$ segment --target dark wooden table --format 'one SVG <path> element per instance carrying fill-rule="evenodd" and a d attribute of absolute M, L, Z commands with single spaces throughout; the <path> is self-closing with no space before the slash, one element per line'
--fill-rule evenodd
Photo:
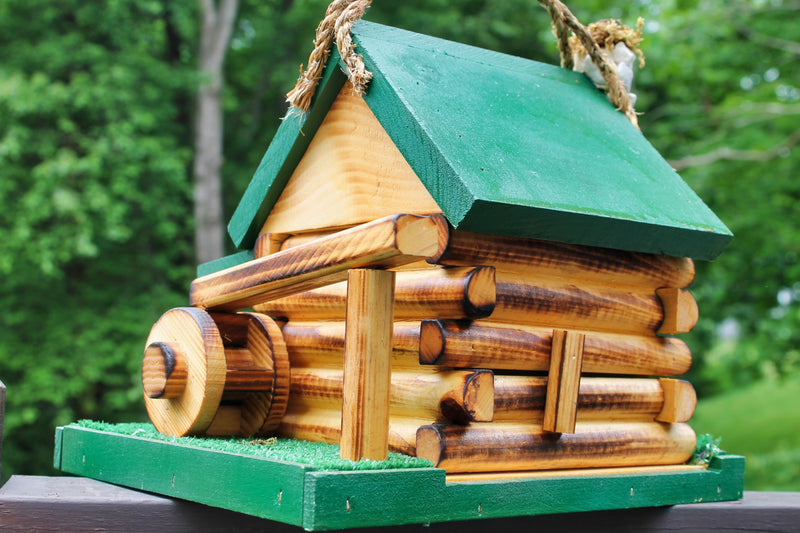
<path fill-rule="evenodd" d="M 107 531 L 132 532 L 143 531 L 191 532 L 254 531 L 279 532 L 303 531 L 296 527 L 233 512 L 120 487 L 85 478 L 68 477 L 13 476 L 0 490 L 0 531 L 22 532 L 55 530 L 72 532 Z M 758 492 L 745 492 L 743 500 L 735 502 L 683 505 L 670 507 L 564 514 L 432 524 L 428 527 L 421 525 L 362 529 L 357 531 L 415 531 L 428 533 L 451 531 L 462 533 L 489 531 L 540 533 L 545 532 L 668 532 L 713 531 L 717 533 L 732 532 L 800 532 L 800 493 Z"/>

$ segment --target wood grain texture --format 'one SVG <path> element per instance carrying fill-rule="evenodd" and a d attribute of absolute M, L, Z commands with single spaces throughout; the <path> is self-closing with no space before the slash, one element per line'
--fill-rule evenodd
<path fill-rule="evenodd" d="M 563 329 L 575 329 L 621 333 L 653 334 L 663 321 L 663 309 L 659 299 L 654 292 L 632 292 L 610 287 L 600 287 L 582 283 L 565 283 L 561 281 L 540 280 L 528 274 L 517 274 L 498 271 L 496 275 L 496 306 L 488 321 L 514 323 Z"/>
<path fill-rule="evenodd" d="M 345 321 L 329 322 L 294 322 L 290 321 L 281 329 L 288 348 L 292 367 L 325 367 L 342 368 L 345 340 Z M 416 371 L 420 370 L 419 357 L 419 335 L 420 321 L 394 322 L 392 340 L 392 369 L 412 369 Z"/>
<path fill-rule="evenodd" d="M 408 263 L 427 257 L 437 257 L 447 242 L 447 227 L 439 214 L 426 217 L 400 214 L 387 217 L 334 234 L 328 237 L 194 280 L 191 287 L 190 299 L 193 306 L 221 310 L 233 310 L 344 280 L 348 269 L 363 267 L 390 267 Z"/>
<path fill-rule="evenodd" d="M 150 419 L 158 430 L 164 434 L 181 436 L 202 433 L 211 424 L 221 400 L 224 388 L 226 373 L 226 366 L 223 342 L 217 327 L 209 314 L 197 308 L 176 308 L 167 312 L 154 324 L 146 343 L 146 347 L 161 342 L 179 345 L 180 351 L 185 357 L 187 372 L 186 384 L 179 396 L 174 398 L 151 398 L 144 396 L 145 405 Z"/>
<path fill-rule="evenodd" d="M 494 309 L 496 298 L 494 267 L 455 267 L 451 268 L 434 268 L 419 270 L 403 270 L 397 272 L 395 291 L 394 314 L 396 320 L 417 320 L 425 318 L 475 319 L 489 316 Z M 341 320 L 345 317 L 346 299 L 346 283 L 338 283 L 254 306 L 254 310 L 274 316 L 284 317 L 290 320 Z"/>
<path fill-rule="evenodd" d="M 681 464 L 686 462 L 696 446 L 696 436 L 687 424 L 669 424 L 636 422 L 592 423 L 578 423 L 574 433 L 559 435 L 545 432 L 539 424 L 472 424 L 468 426 L 434 425 L 420 428 L 417 434 L 417 456 L 429 459 L 437 466 L 451 472 L 503 471 Z"/>
<path fill-rule="evenodd" d="M 689 382 L 681 380 L 662 378 L 658 380 L 664 393 L 664 400 L 662 408 L 658 415 L 656 416 L 656 420 L 663 422 L 685 422 L 691 419 L 694 413 L 697 403 L 697 398 L 695 390 Z"/>
<path fill-rule="evenodd" d="M 526 275 L 533 279 L 558 280 L 563 283 L 575 283 L 614 287 L 620 289 L 639 288 L 652 290 L 663 287 L 685 288 L 694 280 L 695 268 L 692 259 L 633 252 L 563 243 L 460 231 L 452 231 L 447 247 L 439 261 L 443 265 L 465 266 L 472 265 L 491 265 L 502 271 Z"/>
<path fill-rule="evenodd" d="M 574 433 L 577 416 L 577 408 L 582 366 L 585 335 L 577 332 L 562 330 L 554 330 L 552 334 L 550 363 L 549 368 L 547 390 L 542 426 L 544 431 L 555 433 Z"/>
<path fill-rule="evenodd" d="M 180 344 L 173 342 L 154 342 L 145 348 L 142 365 L 142 382 L 145 395 L 151 399 L 162 398 L 168 399 L 178 397 L 185 387 L 188 375 L 185 356 L 181 351 Z"/>
<path fill-rule="evenodd" d="M 160 530 L 175 533 L 224 533 L 234 529 L 240 533 L 262 533 L 266 528 L 275 533 L 299 533 L 298 527 L 223 509 L 126 488 L 88 478 L 68 476 L 55 477 L 14 475 L 0 490 L 0 506 L 4 511 L 4 524 L 10 531 L 27 532 L 47 530 L 65 530 L 76 533 L 103 531 L 111 532 L 150 531 Z M 745 491 L 740 501 L 677 505 L 666 507 L 547 514 L 440 523 L 408 525 L 402 530 L 417 533 L 478 533 L 482 531 L 503 531 L 507 533 L 564 533 L 673 533 L 677 531 L 713 531 L 717 533 L 738 533 L 769 530 L 774 533 L 795 533 L 800 509 L 800 492 L 763 492 Z M 663 471 L 666 467 L 650 467 L 653 474 Z M 368 532 L 360 529 L 353 532 Z"/>
<path fill-rule="evenodd" d="M 419 351 L 420 363 L 460 368 L 486 368 L 494 370 L 545 371 L 549 369 L 552 334 L 551 329 L 513 325 L 485 325 L 481 322 L 464 323 L 456 321 L 436 320 L 423 320 L 419 332 Z M 681 340 L 669 337 L 622 335 L 606 333 L 585 332 L 583 371 L 591 373 L 673 376 L 686 373 L 691 365 L 691 354 L 686 344 Z"/>
<path fill-rule="evenodd" d="M 487 370 L 467 371 L 456 371 L 414 372 L 401 370 L 392 372 L 389 397 L 390 415 L 454 421 L 464 423 L 471 421 L 491 421 L 493 417 L 494 401 L 493 373 Z M 341 407 L 343 385 L 343 369 L 337 368 L 292 367 L 291 392 L 292 404 L 316 408 L 337 409 Z"/>
<path fill-rule="evenodd" d="M 356 461 L 362 459 L 383 460 L 387 457 L 388 445 L 392 342 L 393 326 L 393 309 L 395 272 L 369 269 L 352 269 L 348 274 L 346 330 L 345 334 L 343 391 L 340 454 L 342 458 Z"/>
<path fill-rule="evenodd" d="M 355 94 L 350 83 L 346 82 L 331 106 L 264 223 L 262 233 L 293 233 L 362 223 L 399 212 L 412 212 L 418 214 L 441 213 L 440 209 L 386 133 L 362 98 Z M 321 206 L 336 206 L 332 210 Z"/>
<path fill-rule="evenodd" d="M 673 380 L 664 378 L 659 379 L 616 377 L 599 377 L 581 376 L 577 400 L 577 411 L 578 421 L 584 422 L 601 420 L 610 421 L 652 421 L 661 415 L 665 408 L 665 390 Z M 540 423 L 543 415 L 548 380 L 547 376 L 537 376 L 496 374 L 494 380 L 494 422 L 518 421 Z M 657 419 L 662 422 L 687 422 L 691 416 L 694 405 L 682 396 L 678 402 L 681 408 L 672 411 L 683 415 Z"/>
<path fill-rule="evenodd" d="M 339 444 L 341 437 L 341 409 L 327 409 L 292 403 L 287 410 L 275 434 L 281 437 L 294 438 L 302 440 L 325 442 L 332 444 Z M 392 416 L 389 420 L 387 439 L 387 447 L 389 451 L 411 455 L 415 455 L 417 429 L 427 424 L 435 423 L 435 418 L 418 418 L 398 416 Z"/>
<path fill-rule="evenodd" d="M 671 334 L 686 333 L 692 330 L 698 321 L 699 313 L 697 302 L 689 291 L 675 288 L 661 288 L 656 290 L 656 294 L 660 299 L 663 306 L 663 313 L 664 319 L 657 331 L 660 334 Z"/>
<path fill-rule="evenodd" d="M 438 527 L 483 531 L 494 523 L 476 520 L 554 512 L 561 532 L 567 519 L 593 510 L 625 509 L 609 522 L 610 531 L 619 531 L 619 519 L 631 515 L 631 508 L 739 499 L 743 493 L 744 457 L 728 455 L 715 457 L 706 468 L 675 471 L 671 466 L 659 472 L 599 473 L 595 476 L 582 471 L 572 475 L 563 472 L 551 477 L 534 476 L 508 481 L 447 482 L 444 470 L 427 468 L 361 471 L 314 471 L 308 466 L 181 445 L 68 426 L 56 431 L 58 455 L 55 462 L 63 471 L 123 485 L 300 526 L 310 531 L 358 527 L 449 522 Z M 784 511 L 785 500 L 771 500 L 768 509 L 769 523 Z M 32 525 L 33 512 L 9 523 Z M 642 516 L 637 514 L 632 531 L 642 531 Z M 9 502 L 0 487 L 0 500 L 7 511 Z M 661 509 L 654 518 L 659 520 L 673 509 Z M 734 513 L 744 505 L 738 502 L 725 511 Z M 37 491 L 37 498 L 53 498 L 47 491 Z M 704 505 L 688 506 L 700 512 Z M 525 530 L 531 530 L 526 517 Z M 142 524 L 150 518 L 142 515 Z"/>
<path fill-rule="evenodd" d="M 280 125 L 228 224 L 228 232 L 235 246 L 241 249 L 252 249 L 261 227 L 313 138 L 315 133 L 346 80 L 346 76 L 336 64 L 339 52 L 334 50 L 321 79 L 312 106 L 307 113 L 287 113 Z"/>

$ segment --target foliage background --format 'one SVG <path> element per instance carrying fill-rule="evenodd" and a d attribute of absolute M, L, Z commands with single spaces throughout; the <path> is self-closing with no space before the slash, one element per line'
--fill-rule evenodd
<path fill-rule="evenodd" d="M 8 388 L 2 475 L 51 473 L 53 427 L 82 418 L 116 421 L 144 421 L 138 372 L 143 341 L 153 322 L 167 309 L 187 303 L 189 281 L 193 278 L 191 174 L 194 102 L 197 87 L 198 7 L 194 2 L 103 0 L 6 0 L 0 4 L 0 307 L 0 377 Z M 720 433 L 728 451 L 749 455 L 747 488 L 799 490 L 800 411 L 792 400 L 800 382 L 800 228 L 800 183 L 796 176 L 800 163 L 800 73 L 796 67 L 800 50 L 800 3 L 789 0 L 699 0 L 631 1 L 571 0 L 570 7 L 583 22 L 614 16 L 633 26 L 638 16 L 646 18 L 644 49 L 649 64 L 636 77 L 641 130 L 735 233 L 735 240 L 716 262 L 700 263 L 693 291 L 702 310 L 699 326 L 686 337 L 696 361 L 689 377 L 701 396 L 695 429 Z M 293 86 L 327 2 L 318 0 L 242 0 L 226 63 L 224 201 L 230 215 L 287 107 L 282 95 Z M 403 2 L 376 1 L 367 19 L 556 64 L 557 52 L 546 13 L 534 0 L 410 0 Z"/>

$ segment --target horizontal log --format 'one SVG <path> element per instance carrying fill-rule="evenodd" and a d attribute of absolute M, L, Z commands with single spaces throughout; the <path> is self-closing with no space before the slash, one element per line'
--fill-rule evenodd
<path fill-rule="evenodd" d="M 290 404 L 275 434 L 280 437 L 294 438 L 302 440 L 339 444 L 341 433 L 341 409 L 319 409 L 301 405 Z M 417 429 L 427 424 L 432 424 L 435 420 L 422 418 L 418 419 L 398 416 L 391 416 L 389 424 L 388 447 L 389 451 L 411 455 L 416 455 L 416 433 Z"/>
<path fill-rule="evenodd" d="M 549 367 L 552 339 L 552 329 L 526 326 L 486 325 L 482 322 L 467 323 L 441 320 L 423 320 L 420 327 L 419 353 L 420 363 L 459 368 L 486 368 L 494 370 L 547 371 Z M 586 332 L 583 361 L 583 373 L 592 373 L 674 376 L 686 373 L 691 365 L 691 354 L 686 344 L 679 339 L 654 336 L 619 335 L 606 333 Z"/>
<path fill-rule="evenodd" d="M 685 288 L 692 282 L 695 274 L 694 264 L 691 259 L 606 249 L 562 243 L 532 240 L 501 236 L 452 231 L 446 248 L 438 261 L 439 264 L 456 266 L 489 265 L 501 270 L 526 272 L 541 278 L 557 279 L 566 282 L 592 280 L 597 283 L 619 287 L 641 287 L 651 289 L 666 287 Z"/>
<path fill-rule="evenodd" d="M 394 315 L 396 320 L 404 320 L 429 318 L 474 319 L 490 316 L 495 306 L 495 286 L 494 267 L 455 267 L 451 268 L 429 268 L 422 270 L 403 270 L 396 273 Z M 291 320 L 339 320 L 345 317 L 347 287 L 345 283 L 339 283 L 253 306 L 256 311 Z"/>
<path fill-rule="evenodd" d="M 342 368 L 345 340 L 345 321 L 332 321 L 330 322 L 288 322 L 282 329 L 284 339 L 286 343 L 292 368 L 299 367 L 317 367 L 324 366 Z M 412 322 L 395 322 L 393 332 L 392 368 L 396 370 L 402 368 L 419 368 L 419 335 L 420 321 Z"/>
<path fill-rule="evenodd" d="M 652 421 L 657 419 L 661 422 L 686 422 L 692 417 L 696 403 L 693 387 L 686 381 L 668 379 L 581 377 L 577 402 L 577 418 L 578 422 L 597 421 Z M 494 381 L 494 422 L 524 421 L 530 423 L 541 423 L 546 396 L 548 378 L 543 376 L 507 375 L 496 375 Z M 671 393 L 678 388 L 683 394 Z M 670 395 L 665 394 L 665 389 L 670 390 Z"/>
<path fill-rule="evenodd" d="M 661 302 L 653 290 L 646 292 L 643 288 L 636 292 L 618 288 L 592 286 L 587 284 L 579 285 L 559 281 L 538 279 L 532 274 L 517 274 L 504 271 L 496 271 L 496 304 L 494 312 L 487 320 L 512 324 L 522 324 L 563 329 L 578 329 L 588 331 L 605 331 L 617 333 L 654 333 L 663 321 L 664 314 Z"/>
<path fill-rule="evenodd" d="M 485 370 L 471 371 L 444 371 L 432 373 L 425 373 L 402 371 L 391 373 L 390 395 L 390 415 L 454 421 L 461 423 L 472 421 L 492 421 L 494 407 L 493 374 Z M 291 402 L 321 408 L 336 409 L 341 407 L 342 399 L 343 369 L 326 368 L 293 368 L 291 375 Z"/>
<path fill-rule="evenodd" d="M 663 424 L 655 422 L 617 422 L 613 423 L 578 423 L 574 433 L 560 435 L 544 432 L 539 424 L 501 423 L 472 424 L 465 426 L 439 424 L 422 427 L 417 432 L 417 456 L 431 460 L 437 466 L 449 472 L 489 472 L 562 469 L 682 464 L 688 460 L 696 446 L 696 436 L 688 424 Z"/>
<path fill-rule="evenodd" d="M 350 268 L 371 267 L 388 268 L 417 261 L 421 258 L 437 258 L 446 244 L 449 232 L 446 223 L 440 215 L 421 216 L 400 214 L 363 224 L 284 251 L 273 254 L 196 279 L 192 283 L 190 294 L 191 304 L 197 307 L 220 310 L 234 310 L 345 280 Z"/>

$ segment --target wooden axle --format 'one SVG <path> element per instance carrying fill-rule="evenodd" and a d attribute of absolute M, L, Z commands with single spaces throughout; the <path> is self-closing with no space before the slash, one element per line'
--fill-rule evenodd
<path fill-rule="evenodd" d="M 472 424 L 465 426 L 439 424 L 421 427 L 417 433 L 417 456 L 431 460 L 437 466 L 451 472 L 496 472 L 507 471 L 681 464 L 688 460 L 696 446 L 696 436 L 688 424 L 664 424 L 656 422 L 626 422 L 604 423 L 587 422 L 577 424 L 575 434 L 556 434 L 545 432 L 539 424 L 508 423 Z"/>
<path fill-rule="evenodd" d="M 694 264 L 691 259 L 590 247 L 562 243 L 456 231 L 452 231 L 446 248 L 437 262 L 443 265 L 463 266 L 476 265 L 491 265 L 499 270 L 522 273 L 542 279 L 559 280 L 563 283 L 590 284 L 611 287 L 637 287 L 652 290 L 665 287 L 685 288 L 692 282 L 695 274 Z"/>
<path fill-rule="evenodd" d="M 690 383 L 682 380 L 670 379 L 591 377 L 581 377 L 577 399 L 577 422 L 601 421 L 634 421 L 687 422 L 693 415 L 697 400 L 695 392 Z M 508 375 L 496 374 L 494 378 L 494 422 L 518 422 L 541 423 L 545 406 L 548 377 L 542 376 Z"/>
<path fill-rule="evenodd" d="M 402 320 L 430 318 L 473 319 L 489 316 L 494 309 L 496 299 L 494 267 L 455 267 L 451 268 L 429 268 L 422 270 L 406 270 L 397 272 L 395 289 L 394 314 L 396 320 Z M 346 284 L 339 283 L 253 306 L 256 311 L 293 320 L 340 320 L 345 318 L 346 296 Z"/>
<path fill-rule="evenodd" d="M 447 243 L 448 229 L 445 219 L 440 215 L 423 216 L 399 214 L 369 222 L 287 250 L 270 255 L 196 279 L 191 283 L 190 300 L 193 306 L 218 310 L 234 310 L 345 280 L 350 268 L 389 268 L 427 258 L 436 259 Z"/>
<path fill-rule="evenodd" d="M 525 326 L 489 324 L 481 322 L 464 323 L 456 321 L 436 320 L 424 320 L 421 324 L 419 334 L 419 349 L 420 363 L 457 368 L 486 368 L 495 370 L 544 371 L 549 370 L 552 342 L 552 329 Z M 608 333 L 586 332 L 583 355 L 583 372 L 593 373 L 672 376 L 684 374 L 689 370 L 691 363 L 691 353 L 685 343 L 679 339 L 668 337 L 625 335 L 616 335 Z"/>
<path fill-rule="evenodd" d="M 197 308 L 177 308 L 166 312 L 154 325 L 146 345 L 142 367 L 142 378 L 146 407 L 151 420 L 158 430 L 168 435 L 209 434 L 238 434 L 249 435 L 269 432 L 277 426 L 287 405 L 289 390 L 289 363 L 288 354 L 279 328 L 269 317 L 253 313 L 229 314 L 209 314 Z"/>

